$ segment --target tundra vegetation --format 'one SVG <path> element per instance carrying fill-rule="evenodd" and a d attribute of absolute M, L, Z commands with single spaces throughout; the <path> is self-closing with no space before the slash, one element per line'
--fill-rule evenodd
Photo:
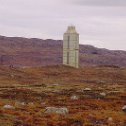
<path fill-rule="evenodd" d="M 126 126 L 126 68 L 113 67 L 111 66 L 84 67 L 77 69 L 72 68 L 63 66 L 50 66 L 34 68 L 12 68 L 0 66 L 0 126 Z"/>

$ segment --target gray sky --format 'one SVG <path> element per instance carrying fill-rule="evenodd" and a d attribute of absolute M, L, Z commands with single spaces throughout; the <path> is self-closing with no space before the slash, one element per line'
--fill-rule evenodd
<path fill-rule="evenodd" d="M 112 49 L 120 49 L 126 50 L 126 0 L 0 0 L 0 35 L 11 36 L 18 36 L 39 38 L 46 39 L 62 39 L 62 36 L 66 29 L 68 25 L 75 25 L 77 30 L 80 34 L 80 43 L 93 45 L 97 47 Z"/>

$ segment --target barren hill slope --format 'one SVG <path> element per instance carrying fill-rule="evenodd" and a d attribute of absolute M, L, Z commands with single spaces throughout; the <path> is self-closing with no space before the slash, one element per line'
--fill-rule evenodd
<path fill-rule="evenodd" d="M 29 39 L 28 38 L 14 37 L 8 37 L 0 36 L 0 64 L 5 65 L 10 65 L 23 67 L 27 66 L 28 67 L 38 66 L 53 65 L 62 64 L 62 40 L 55 40 L 49 39 L 45 40 L 33 38 Z M 101 49 L 88 45 L 80 45 L 80 64 L 81 66 L 88 65 L 109 65 L 122 66 L 126 66 L 126 51 L 113 51 L 105 49 Z"/>
<path fill-rule="evenodd" d="M 41 84 L 58 84 L 56 83 L 63 84 L 72 84 L 88 84 L 86 85 L 90 84 L 90 86 L 101 85 L 112 85 L 116 86 L 116 84 L 121 85 L 125 85 L 126 83 L 126 68 L 122 68 L 104 67 L 96 67 L 92 66 L 88 67 L 82 67 L 78 69 L 73 69 L 75 68 L 59 65 L 55 65 L 53 66 L 38 67 L 28 68 L 13 68 L 0 66 L 0 87 L 9 86 L 28 85 L 40 85 L 41 87 Z"/>

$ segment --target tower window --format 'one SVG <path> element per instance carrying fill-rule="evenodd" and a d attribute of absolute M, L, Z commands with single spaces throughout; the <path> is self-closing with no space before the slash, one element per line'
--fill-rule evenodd
<path fill-rule="evenodd" d="M 67 46 L 69 50 L 70 48 L 70 36 L 68 36 L 68 46 Z"/>

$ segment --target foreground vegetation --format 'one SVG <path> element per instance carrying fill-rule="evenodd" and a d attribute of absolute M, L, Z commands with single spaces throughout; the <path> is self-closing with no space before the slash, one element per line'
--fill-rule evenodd
<path fill-rule="evenodd" d="M 126 126 L 126 112 L 122 111 L 122 107 L 126 105 L 126 68 L 110 67 L 87 67 L 76 69 L 71 68 L 62 66 L 54 66 L 38 68 L 9 68 L 0 66 L 0 126 Z M 64 107 L 68 109 L 68 113 L 63 114 L 51 113 L 45 113 L 46 107 L 53 107 L 60 108 Z"/>

